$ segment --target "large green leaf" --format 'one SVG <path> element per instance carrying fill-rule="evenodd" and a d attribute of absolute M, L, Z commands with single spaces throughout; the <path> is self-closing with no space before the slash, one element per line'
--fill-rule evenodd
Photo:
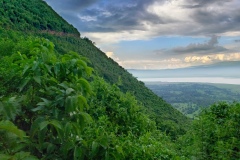
<path fill-rule="evenodd" d="M 97 142 L 93 141 L 92 143 L 91 150 L 91 156 L 94 157 L 98 152 L 99 148 L 99 144 Z"/>
<path fill-rule="evenodd" d="M 74 93 L 74 89 L 70 88 L 67 88 L 66 91 L 66 95 L 68 95 L 72 93 L 73 91 Z"/>
<path fill-rule="evenodd" d="M 39 160 L 34 156 L 30 155 L 30 153 L 28 152 L 19 152 L 15 154 L 12 158 L 14 160 Z"/>
<path fill-rule="evenodd" d="M 20 111 L 20 103 L 22 100 L 21 98 L 13 97 L 9 97 L 11 98 L 3 99 L 2 102 L 0 100 L 0 115 L 3 115 L 5 119 L 10 119 L 14 120 L 16 116 Z"/>
<path fill-rule="evenodd" d="M 89 105 L 88 107 L 87 101 L 85 97 L 81 95 L 78 95 L 77 99 L 78 97 L 78 107 L 79 111 L 81 111 L 82 112 L 84 108 L 82 107 L 86 107 L 88 110 Z"/>
<path fill-rule="evenodd" d="M 0 130 L 1 130 L 15 134 L 17 136 L 22 139 L 22 138 L 26 136 L 25 132 L 19 129 L 11 122 L 7 120 L 5 121 L 0 121 Z"/>
<path fill-rule="evenodd" d="M 39 76 L 34 76 L 33 78 L 35 82 L 36 82 L 41 85 L 41 77 Z"/>
<path fill-rule="evenodd" d="M 24 88 L 27 84 L 28 84 L 31 79 L 32 78 L 28 77 L 24 79 L 23 80 L 20 85 L 19 87 L 20 93 Z"/>
<path fill-rule="evenodd" d="M 45 98 L 40 98 L 44 101 L 42 102 L 37 103 L 38 106 L 43 106 L 50 107 L 52 103 L 53 102 Z"/>
<path fill-rule="evenodd" d="M 63 130 L 61 129 L 63 128 L 61 123 L 59 121 L 55 120 L 52 120 L 48 123 L 52 125 L 57 129 Z"/>
<path fill-rule="evenodd" d="M 81 148 L 77 146 L 75 146 L 74 151 L 74 160 L 84 160 L 84 158 L 82 148 Z"/>
<path fill-rule="evenodd" d="M 11 160 L 12 156 L 5 154 L 0 154 L 1 160 Z"/>
<path fill-rule="evenodd" d="M 31 137 L 35 137 L 33 136 L 38 132 L 40 127 L 39 126 L 41 123 L 45 121 L 45 118 L 41 117 L 39 117 L 35 120 L 34 121 L 31 126 L 30 133 Z"/>
<path fill-rule="evenodd" d="M 47 127 L 47 125 L 51 122 L 47 121 L 44 121 L 39 124 L 39 129 L 42 130 Z"/>

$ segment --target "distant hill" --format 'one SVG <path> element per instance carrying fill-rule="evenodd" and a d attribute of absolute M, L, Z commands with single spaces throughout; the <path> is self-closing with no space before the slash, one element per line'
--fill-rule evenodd
<path fill-rule="evenodd" d="M 224 101 L 230 103 L 237 101 L 239 101 L 240 93 L 240 85 L 220 84 L 197 83 L 178 83 L 158 82 L 146 82 L 146 86 L 152 90 L 155 93 L 171 104 L 177 109 L 186 115 L 190 117 L 196 116 L 200 112 L 201 108 L 206 108 L 213 104 L 218 102 L 220 101 Z"/>
<path fill-rule="evenodd" d="M 138 78 L 164 78 L 169 77 L 167 78 L 176 77 L 180 77 L 178 78 L 187 77 L 229 77 L 240 78 L 240 72 L 239 74 L 240 66 L 240 61 L 231 61 L 229 62 L 221 62 L 209 65 L 203 65 L 190 67 L 184 68 L 172 69 L 152 70 L 137 70 L 129 69 L 128 71 Z"/>
<path fill-rule="evenodd" d="M 1 48 L 0 55 L 15 53 L 20 48 L 25 46 L 21 46 L 21 41 L 25 41 L 30 37 L 45 37 L 54 43 L 56 49 L 59 54 L 67 53 L 69 51 L 74 51 L 88 58 L 91 62 L 91 66 L 93 67 L 96 74 L 104 78 L 109 83 L 113 84 L 121 82 L 120 89 L 124 92 L 130 92 L 134 94 L 139 103 L 145 106 L 145 112 L 149 114 L 157 123 L 158 128 L 165 131 L 175 127 L 175 130 L 183 131 L 186 125 L 190 122 L 186 117 L 161 98 L 156 95 L 141 82 L 135 78 L 126 70 L 120 66 L 110 58 L 107 57 L 101 50 L 94 46 L 93 42 L 87 38 L 80 38 L 80 34 L 73 26 L 69 24 L 55 12 L 42 0 L 0 0 L 0 33 L 1 37 L 0 46 Z M 19 45 L 14 45 L 19 43 Z"/>

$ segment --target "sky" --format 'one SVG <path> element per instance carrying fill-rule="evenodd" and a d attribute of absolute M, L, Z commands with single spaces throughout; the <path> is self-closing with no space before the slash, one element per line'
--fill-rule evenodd
<path fill-rule="evenodd" d="M 240 0 L 45 0 L 53 9 L 72 25 L 78 29 L 82 37 L 87 37 L 97 44 L 95 45 L 99 48 L 120 65 L 126 69 L 164 69 L 179 68 L 200 65 L 205 65 L 225 61 L 240 61 Z"/>

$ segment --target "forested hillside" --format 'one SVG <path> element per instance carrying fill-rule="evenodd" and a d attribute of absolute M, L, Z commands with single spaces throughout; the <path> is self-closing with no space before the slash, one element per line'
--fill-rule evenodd
<path fill-rule="evenodd" d="M 137 160 L 142 159 L 146 160 L 157 159 L 167 160 L 172 159 L 240 159 L 240 150 L 239 123 L 240 107 L 239 103 L 227 104 L 223 103 L 214 105 L 200 115 L 190 127 L 191 122 L 182 114 L 156 95 L 130 74 L 96 47 L 89 38 L 81 38 L 79 32 L 58 15 L 42 0 L 0 0 L 0 122 L 0 160 L 34 160 L 38 159 L 47 160 L 57 159 L 62 160 L 70 159 L 79 160 L 89 159 L 93 160 L 97 159 L 114 160 L 130 159 Z"/>
<path fill-rule="evenodd" d="M 14 0 L 8 1 L 10 0 L 1 0 L 0 3 L 0 26 L 4 27 L 6 29 L 13 29 L 22 31 L 27 32 L 25 31 L 38 32 L 48 32 L 52 31 L 59 32 L 59 34 L 61 34 L 68 33 L 76 36 L 80 36 L 79 32 L 71 25 L 70 25 L 56 13 L 52 11 L 52 9 L 46 6 L 46 3 L 40 0 L 19 0 L 21 1 Z"/>
<path fill-rule="evenodd" d="M 0 20 L 3 24 L 1 30 L 1 36 L 2 40 L 0 45 L 2 46 L 1 55 L 7 54 L 11 54 L 17 51 L 14 43 L 26 40 L 30 36 L 35 36 L 44 37 L 53 42 L 58 53 L 66 53 L 70 51 L 74 51 L 88 58 L 91 62 L 90 66 L 94 68 L 95 73 L 106 80 L 108 82 L 112 84 L 118 83 L 120 79 L 121 83 L 120 89 L 124 92 L 128 91 L 134 94 L 139 102 L 144 105 L 146 112 L 151 114 L 152 118 L 156 119 L 159 128 L 168 132 L 173 132 L 170 130 L 179 130 L 179 132 L 183 132 L 185 126 L 188 122 L 187 118 L 174 108 L 156 95 L 130 74 L 124 69 L 111 59 L 106 56 L 103 52 L 93 45 L 92 41 L 87 38 L 82 38 L 71 36 L 71 34 L 80 35 L 76 30 L 58 15 L 42 0 L 28 0 L 30 1 L 22 0 L 21 1 L 15 0 L 8 1 L 6 0 L 1 0 L 2 9 Z M 32 23 L 36 21 L 40 24 L 45 24 L 42 28 Z"/>
<path fill-rule="evenodd" d="M 157 82 L 145 82 L 146 86 L 150 88 L 156 94 L 161 97 L 173 106 L 184 114 L 190 117 L 193 117 L 197 115 L 201 110 L 201 108 L 205 108 L 210 106 L 210 105 L 218 102 L 223 101 L 230 103 L 237 101 L 239 101 L 240 93 L 240 85 L 223 84 L 193 83 L 179 83 Z"/>

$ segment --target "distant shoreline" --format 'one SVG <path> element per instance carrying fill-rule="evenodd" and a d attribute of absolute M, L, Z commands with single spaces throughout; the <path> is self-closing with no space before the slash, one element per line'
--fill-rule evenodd
<path fill-rule="evenodd" d="M 176 77 L 174 78 L 170 77 L 172 78 L 139 78 L 137 79 L 143 82 L 171 82 L 178 83 L 176 82 L 193 83 L 206 83 L 223 84 L 229 84 L 240 85 L 240 78 L 234 78 L 218 77 L 194 77 L 180 78 Z"/>

